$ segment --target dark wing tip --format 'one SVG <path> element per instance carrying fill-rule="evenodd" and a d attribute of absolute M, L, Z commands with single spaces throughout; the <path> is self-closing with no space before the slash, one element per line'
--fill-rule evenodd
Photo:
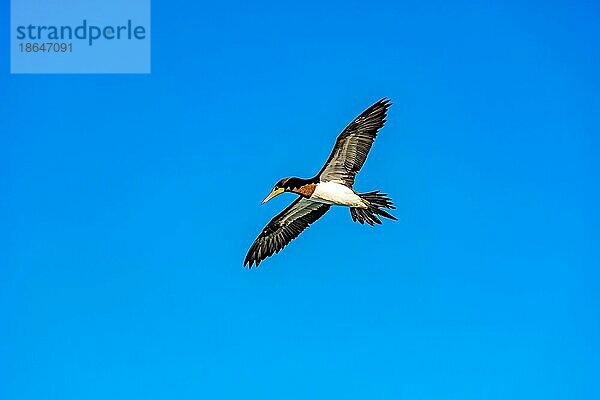
<path fill-rule="evenodd" d="M 389 107 L 393 104 L 390 98 L 384 97 L 373 104 L 361 113 L 357 118 L 363 117 L 377 113 L 383 113 L 384 119 Z"/>
<path fill-rule="evenodd" d="M 388 108 L 393 104 L 391 99 L 386 97 L 383 97 L 383 98 L 376 102 L 375 104 L 381 105 L 387 108 Z"/>
<path fill-rule="evenodd" d="M 255 243 L 253 243 L 246 256 L 244 262 L 244 267 L 248 266 L 248 270 L 252 268 L 254 264 L 257 266 L 259 265 L 260 261 L 257 260 L 256 247 Z"/>
<path fill-rule="evenodd" d="M 392 104 L 391 99 L 384 97 L 372 105 L 364 111 L 357 117 L 355 121 L 356 121 L 362 118 L 376 118 L 380 119 L 382 126 L 385 124 L 388 110 Z"/>
<path fill-rule="evenodd" d="M 386 97 L 384 97 L 378 101 L 370 107 L 372 110 L 378 108 L 383 108 L 386 112 L 389 108 L 389 107 L 393 105 L 392 100 Z"/>
<path fill-rule="evenodd" d="M 249 250 L 245 258 L 243 266 L 245 267 L 247 266 L 250 270 L 253 266 L 258 267 L 262 261 L 269 257 L 273 255 L 274 249 L 271 245 L 261 240 L 263 237 L 259 236 L 252 245 Z"/>
<path fill-rule="evenodd" d="M 260 263 L 263 260 L 258 259 L 254 256 L 249 259 L 246 259 L 244 262 L 244 267 L 248 267 L 248 269 L 252 269 L 254 265 L 254 267 L 258 267 Z"/>
<path fill-rule="evenodd" d="M 382 108 L 383 110 L 383 115 L 384 121 L 385 123 L 385 119 L 387 116 L 387 112 L 388 110 L 393 104 L 391 100 L 392 99 L 384 98 L 383 98 L 376 103 L 378 107 Z"/>

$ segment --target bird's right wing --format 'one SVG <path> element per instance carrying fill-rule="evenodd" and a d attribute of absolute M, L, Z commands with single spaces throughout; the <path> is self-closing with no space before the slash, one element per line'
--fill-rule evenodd
<path fill-rule="evenodd" d="M 244 262 L 250 268 L 255 264 L 257 266 L 266 258 L 278 252 L 294 239 L 305 229 L 327 212 L 331 205 L 319 203 L 300 197 L 284 210 L 270 221 L 254 242 L 248 252 Z"/>

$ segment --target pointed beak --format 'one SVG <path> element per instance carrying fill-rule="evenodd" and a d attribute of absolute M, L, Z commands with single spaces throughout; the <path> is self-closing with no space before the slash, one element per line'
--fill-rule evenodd
<path fill-rule="evenodd" d="M 273 198 L 284 192 L 284 189 L 282 188 L 276 188 L 278 189 L 274 189 L 261 203 L 261 205 L 264 204 Z"/>

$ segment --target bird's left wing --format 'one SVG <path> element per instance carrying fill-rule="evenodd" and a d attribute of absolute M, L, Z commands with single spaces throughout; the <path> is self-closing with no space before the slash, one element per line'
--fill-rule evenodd
<path fill-rule="evenodd" d="M 257 266 L 266 258 L 278 252 L 294 239 L 305 229 L 327 212 L 331 205 L 319 203 L 300 197 L 284 210 L 270 221 L 254 242 L 248 252 L 244 262 L 250 268 L 255 264 Z"/>
<path fill-rule="evenodd" d="M 332 181 L 342 183 L 349 187 L 352 187 L 356 175 L 362 167 L 380 128 L 385 124 L 387 111 L 391 104 L 389 99 L 384 98 L 377 102 L 367 109 L 346 127 L 338 137 L 332 153 L 322 169 L 317 176 L 323 181 Z"/>

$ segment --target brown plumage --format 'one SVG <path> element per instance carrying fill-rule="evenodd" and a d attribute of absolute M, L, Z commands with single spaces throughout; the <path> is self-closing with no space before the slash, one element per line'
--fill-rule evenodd
<path fill-rule="evenodd" d="M 303 197 L 310 198 L 314 192 L 316 188 L 317 184 L 315 183 L 309 183 L 294 189 L 290 190 L 294 193 L 302 195 Z"/>

